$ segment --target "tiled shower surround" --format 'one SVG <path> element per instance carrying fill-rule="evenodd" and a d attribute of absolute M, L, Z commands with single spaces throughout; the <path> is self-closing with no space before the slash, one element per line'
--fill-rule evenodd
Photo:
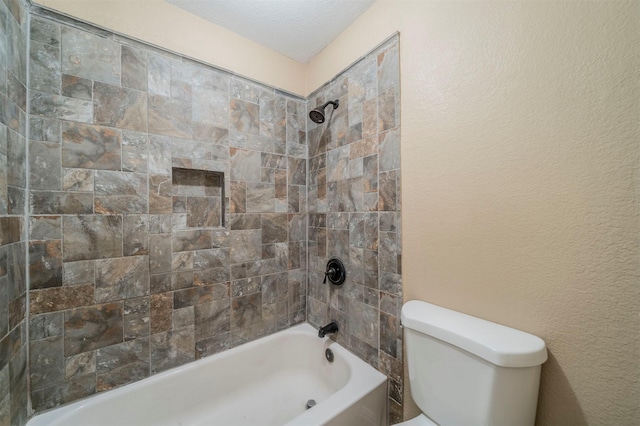
<path fill-rule="evenodd" d="M 309 269 L 307 321 L 318 327 L 336 319 L 340 328 L 336 340 L 389 377 L 389 403 L 391 424 L 402 419 L 402 335 L 399 318 L 402 301 L 401 270 L 400 183 L 400 119 L 398 38 L 394 37 L 309 97 L 308 109 L 312 110 L 330 100 L 339 99 L 339 107 L 334 110 L 329 105 L 325 110 L 327 121 L 319 126 L 308 120 L 308 204 L 309 228 L 308 235 Z M 327 260 L 336 256 L 345 262 L 347 277 L 342 287 L 322 283 Z"/>
<path fill-rule="evenodd" d="M 26 9 L 18 19 L 12 14 L 19 0 L 4 0 L 0 4 L 8 54 L 0 50 L 8 81 L 1 85 L 3 100 L 12 99 L 2 112 L 0 159 L 8 164 L 6 176 L 0 174 L 0 214 L 0 332 L 0 423 L 24 424 L 27 413 L 27 366 L 32 411 L 37 413 L 233 347 L 307 320 L 316 327 L 334 319 L 341 325 L 337 340 L 390 377 L 391 422 L 401 419 L 402 351 L 399 311 L 401 303 L 400 252 L 399 94 L 398 41 L 396 36 L 317 91 L 306 100 L 32 6 L 27 54 Z M 347 264 L 347 281 L 340 288 L 322 283 L 325 262 L 335 255 Z M 325 100 L 340 99 L 340 105 L 322 126 L 308 120 L 308 111 Z M 29 286 L 28 367 L 25 318 L 27 277 Z M 14 56 L 23 47 L 22 62 Z"/>
<path fill-rule="evenodd" d="M 28 12 L 25 4 L 18 0 L 0 0 L 0 425 L 21 425 L 26 422 L 28 393 L 27 388 L 27 332 L 26 309 L 27 292 L 26 271 L 27 248 L 26 223 L 26 128 L 27 122 L 26 107 Z"/>

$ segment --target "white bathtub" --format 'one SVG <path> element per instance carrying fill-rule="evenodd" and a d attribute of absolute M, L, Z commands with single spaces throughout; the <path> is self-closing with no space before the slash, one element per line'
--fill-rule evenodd
<path fill-rule="evenodd" d="M 129 385 L 84 399 L 39 415 L 30 420 L 27 426 L 80 426 L 151 425 L 155 426 L 176 425 L 188 426 L 205 425 L 260 425 L 341 425 L 350 426 L 388 425 L 387 390 L 386 377 L 330 339 L 319 339 L 316 330 L 306 323 L 289 329 L 235 348 L 159 374 Z M 330 364 L 325 357 L 326 348 L 333 350 L 334 362 Z M 310 409 L 305 409 L 308 399 L 314 399 L 318 404 Z"/>

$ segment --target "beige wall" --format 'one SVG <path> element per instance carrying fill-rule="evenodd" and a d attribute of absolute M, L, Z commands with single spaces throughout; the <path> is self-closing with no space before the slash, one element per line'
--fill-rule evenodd
<path fill-rule="evenodd" d="M 98 9 L 96 1 L 40 0 L 36 2 L 296 93 L 307 94 L 397 30 L 401 36 L 403 227 L 403 270 L 405 299 L 422 299 L 534 333 L 546 339 L 551 359 L 544 365 L 538 423 L 548 425 L 640 425 L 640 300 L 638 184 L 638 158 L 640 2 L 448 2 L 380 0 L 306 67 L 194 18 L 165 5 L 150 15 L 148 6 L 160 0 L 122 2 L 102 0 L 110 6 Z M 415 406 L 407 404 L 409 414 L 415 413 Z"/>
<path fill-rule="evenodd" d="M 37 4 L 87 21 L 108 29 L 173 51 L 222 68 L 298 95 L 304 95 L 306 66 L 296 61 L 238 35 L 226 29 L 195 16 L 162 0 L 32 0 Z"/>
<path fill-rule="evenodd" d="M 405 300 L 422 299 L 537 334 L 547 341 L 550 357 L 543 370 L 538 424 L 640 425 L 640 375 L 639 222 L 633 173 L 639 171 L 638 151 L 639 89 L 638 61 L 640 2 L 473 2 L 379 1 L 309 65 L 307 90 L 319 84 L 353 60 L 353 46 L 361 52 L 393 31 L 400 30 L 401 64 L 403 219 L 403 288 Z M 404 412 L 416 413 L 413 403 Z"/>

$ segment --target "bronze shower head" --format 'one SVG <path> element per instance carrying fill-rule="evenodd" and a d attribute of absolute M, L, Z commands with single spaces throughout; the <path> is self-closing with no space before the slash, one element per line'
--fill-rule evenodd
<path fill-rule="evenodd" d="M 324 110 L 330 103 L 336 110 L 339 106 L 339 100 L 337 99 L 334 101 L 329 101 L 324 104 L 320 107 L 316 108 L 309 113 L 309 118 L 316 123 L 322 124 L 325 120 L 325 115 Z"/>

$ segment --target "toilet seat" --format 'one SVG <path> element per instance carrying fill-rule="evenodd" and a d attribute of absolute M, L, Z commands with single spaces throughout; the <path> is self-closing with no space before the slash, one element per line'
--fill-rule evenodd
<path fill-rule="evenodd" d="M 393 425 L 394 426 L 439 426 L 430 419 L 423 413 L 416 417 L 412 419 Z"/>

